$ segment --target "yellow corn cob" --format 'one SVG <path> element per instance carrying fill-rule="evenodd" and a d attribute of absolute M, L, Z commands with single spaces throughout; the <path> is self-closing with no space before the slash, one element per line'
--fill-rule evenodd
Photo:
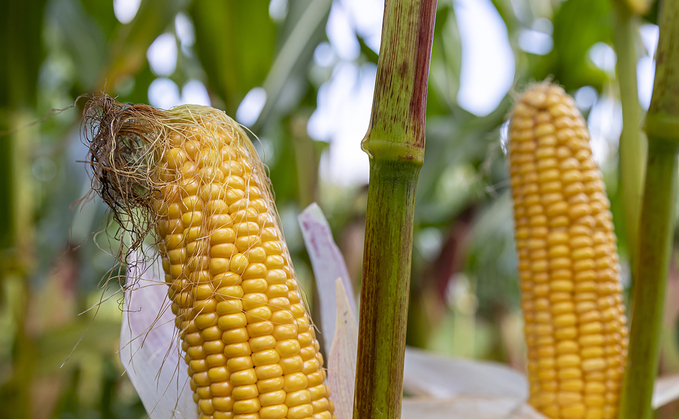
<path fill-rule="evenodd" d="M 586 125 L 573 100 L 559 86 L 543 83 L 532 86 L 520 99 L 513 110 L 509 131 L 510 173 L 514 204 L 515 227 L 525 335 L 528 351 L 528 373 L 530 385 L 530 403 L 550 418 L 615 418 L 627 350 L 628 333 L 619 274 L 619 264 L 610 208 L 600 173 L 592 157 Z"/>
<path fill-rule="evenodd" d="M 150 153 L 157 162 L 147 173 L 146 183 L 155 191 L 148 195 L 155 213 L 150 218 L 154 222 L 173 311 L 181 339 L 200 419 L 223 419 L 334 418 L 318 343 L 300 294 L 285 242 L 278 225 L 276 212 L 262 164 L 243 130 L 223 112 L 204 107 L 186 106 L 163 112 L 140 104 L 130 108 L 117 104 L 125 116 L 115 116 L 122 126 L 118 133 L 103 133 L 123 141 L 125 136 L 140 138 L 154 150 Z M 98 126 L 116 126 L 104 117 Z M 125 197 L 128 189 L 118 194 Z"/>

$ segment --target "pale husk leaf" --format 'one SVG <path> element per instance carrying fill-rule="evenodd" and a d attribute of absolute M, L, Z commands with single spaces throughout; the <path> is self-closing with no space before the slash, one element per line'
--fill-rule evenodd
<path fill-rule="evenodd" d="M 150 419 L 195 418 L 197 409 L 192 397 L 188 373 L 181 351 L 167 292 L 167 287 L 162 279 L 162 269 L 157 256 L 151 264 L 146 259 L 153 251 L 146 248 L 144 257 L 137 251 L 131 252 L 128 262 L 119 354 L 121 363 L 135 388 L 148 414 Z"/>

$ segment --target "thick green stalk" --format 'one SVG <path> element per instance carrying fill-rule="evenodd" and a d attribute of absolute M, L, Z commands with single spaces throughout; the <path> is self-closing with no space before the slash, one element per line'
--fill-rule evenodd
<path fill-rule="evenodd" d="M 667 275 L 672 245 L 677 179 L 677 147 L 675 143 L 659 144 L 655 141 L 650 143 L 646 181 L 646 193 L 643 200 L 641 230 L 639 245 L 639 265 L 633 291 L 632 321 L 627 369 L 622 399 L 621 419 L 642 419 L 651 417 L 650 405 L 658 364 L 660 339 Z"/>
<path fill-rule="evenodd" d="M 360 313 L 354 412 L 354 419 L 400 418 L 411 261 L 415 192 L 418 176 L 424 157 L 426 96 L 436 4 L 436 0 L 386 0 L 385 5 L 381 45 L 370 126 L 361 146 L 370 157 L 370 172 Z"/>
<path fill-rule="evenodd" d="M 665 0 L 661 6 L 659 39 L 653 96 L 646 120 L 646 130 L 649 142 L 645 186 L 642 205 L 639 235 L 638 261 L 633 292 L 629 355 L 621 401 L 621 419 L 651 419 L 651 402 L 654 382 L 658 367 L 660 338 L 666 285 L 673 240 L 676 199 L 679 141 L 679 45 L 675 42 L 679 37 L 679 0 Z"/>
<path fill-rule="evenodd" d="M 619 145 L 619 174 L 626 234 L 632 273 L 636 269 L 637 255 L 636 251 L 638 242 L 639 224 L 647 148 L 645 141 L 641 134 L 641 123 L 642 111 L 639 103 L 636 71 L 637 61 L 636 35 L 638 31 L 637 17 L 633 15 L 626 4 L 621 1 L 614 1 L 615 13 L 616 18 L 614 43 L 617 56 L 617 63 L 616 68 L 623 114 L 623 125 Z"/>

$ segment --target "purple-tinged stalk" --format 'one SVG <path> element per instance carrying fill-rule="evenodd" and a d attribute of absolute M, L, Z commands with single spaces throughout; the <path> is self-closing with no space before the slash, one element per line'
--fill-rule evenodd
<path fill-rule="evenodd" d="M 424 157 L 426 101 L 429 68 L 436 6 L 436 0 L 392 0 L 385 3 L 382 37 L 370 126 L 361 146 L 370 157 L 370 173 L 359 323 L 359 338 L 354 409 L 354 418 L 400 418 L 403 382 L 403 371 L 412 249 L 412 240 L 415 194 L 417 179 Z"/>

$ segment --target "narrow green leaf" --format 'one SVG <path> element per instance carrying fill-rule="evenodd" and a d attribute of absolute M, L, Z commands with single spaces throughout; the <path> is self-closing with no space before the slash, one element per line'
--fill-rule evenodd
<path fill-rule="evenodd" d="M 196 0 L 191 9 L 196 35 L 196 51 L 208 78 L 209 87 L 225 102 L 227 114 L 234 115 L 241 100 L 250 89 L 262 84 L 273 59 L 276 40 L 276 25 L 269 16 L 268 3 L 263 1 L 216 0 Z"/>

